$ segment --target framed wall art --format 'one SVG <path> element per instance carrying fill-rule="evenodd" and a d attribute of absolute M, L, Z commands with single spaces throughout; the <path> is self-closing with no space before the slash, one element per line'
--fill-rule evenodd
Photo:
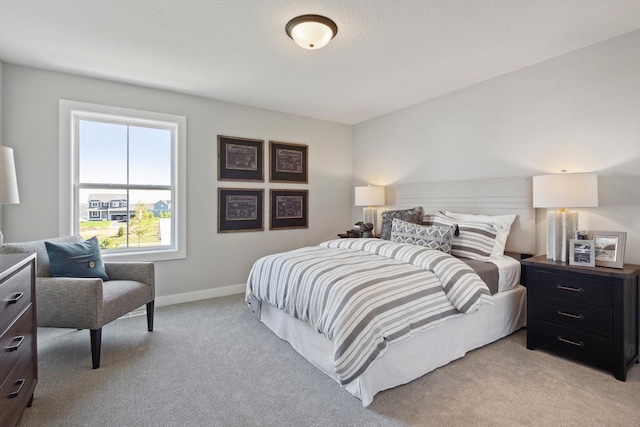
<path fill-rule="evenodd" d="M 264 229 L 263 220 L 264 190 L 257 189 L 218 188 L 218 233 L 260 231 Z"/>
<path fill-rule="evenodd" d="M 589 231 L 589 239 L 594 241 L 595 253 L 595 265 L 600 266 L 623 269 L 626 240 L 626 232 L 602 231 Z"/>
<path fill-rule="evenodd" d="M 308 190 L 272 190 L 270 192 L 271 217 L 270 215 L 270 229 L 285 229 L 308 228 Z"/>
<path fill-rule="evenodd" d="M 286 143 L 271 141 L 269 143 L 270 171 L 270 182 L 300 183 L 304 184 L 308 183 L 308 145 Z"/>
<path fill-rule="evenodd" d="M 593 240 L 575 239 L 570 239 L 570 245 L 569 247 L 570 251 L 569 264 L 572 265 L 594 267 L 595 265 L 595 248 Z"/>
<path fill-rule="evenodd" d="M 251 181 L 264 182 L 264 141 L 262 140 L 234 137 L 218 135 L 218 180 L 225 181 Z"/>

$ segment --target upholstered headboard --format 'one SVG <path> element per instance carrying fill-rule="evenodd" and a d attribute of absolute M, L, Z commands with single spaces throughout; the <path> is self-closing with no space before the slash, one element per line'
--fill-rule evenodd
<path fill-rule="evenodd" d="M 422 206 L 426 214 L 438 210 L 447 210 L 460 213 L 494 215 L 516 214 L 506 246 L 506 252 L 518 254 L 535 254 L 535 212 L 532 201 L 532 177 L 510 177 L 488 179 L 457 181 L 403 184 L 395 187 L 395 205 L 399 208 L 408 208 Z"/>

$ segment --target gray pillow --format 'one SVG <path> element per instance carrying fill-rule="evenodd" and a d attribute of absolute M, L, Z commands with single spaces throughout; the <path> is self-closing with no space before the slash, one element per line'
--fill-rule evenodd
<path fill-rule="evenodd" d="M 382 219 L 380 239 L 390 240 L 391 236 L 392 222 L 394 218 L 400 219 L 404 221 L 417 224 L 421 224 L 424 213 L 422 207 L 416 207 L 411 209 L 386 211 L 382 213 Z"/>

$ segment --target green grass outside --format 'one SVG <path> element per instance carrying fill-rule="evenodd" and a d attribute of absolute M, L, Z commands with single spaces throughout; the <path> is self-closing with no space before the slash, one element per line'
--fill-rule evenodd
<path fill-rule="evenodd" d="M 126 237 L 127 223 L 114 221 L 89 221 L 80 223 L 80 235 L 85 239 L 97 236 L 100 243 L 103 243 L 105 239 L 109 239 L 112 243 L 112 248 L 126 248 Z M 151 218 L 149 231 L 140 238 L 140 246 L 138 242 L 138 236 L 130 232 L 129 237 L 129 247 L 132 248 L 146 246 L 161 246 L 161 241 L 158 234 L 159 228 L 159 218 Z M 121 237 L 118 234 L 120 227 L 124 228 L 124 233 Z M 128 226 L 132 228 L 136 225 L 132 223 Z"/>

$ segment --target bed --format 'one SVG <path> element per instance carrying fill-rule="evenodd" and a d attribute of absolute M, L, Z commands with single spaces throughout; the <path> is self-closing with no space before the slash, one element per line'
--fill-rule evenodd
<path fill-rule="evenodd" d="M 411 328 L 395 325 L 392 334 L 381 330 L 376 326 L 369 328 L 374 332 L 358 335 L 358 345 L 339 340 L 347 334 L 334 331 L 333 325 L 320 333 L 321 326 L 328 325 L 326 318 L 309 315 L 305 310 L 316 303 L 312 299 L 294 308 L 286 307 L 294 297 L 290 279 L 284 280 L 264 274 L 254 276 L 254 270 L 263 268 L 266 261 L 258 260 L 247 283 L 247 302 L 264 324 L 305 358 L 335 380 L 349 393 L 362 401 L 363 406 L 369 406 L 378 392 L 407 383 L 476 349 L 504 337 L 526 325 L 526 289 L 519 284 L 520 264 L 516 259 L 522 254 L 533 254 L 535 250 L 535 215 L 531 205 L 531 179 L 518 177 L 483 180 L 401 185 L 395 188 L 394 209 L 386 212 L 405 211 L 420 206 L 424 215 L 420 225 L 410 227 L 444 230 L 442 221 L 450 220 L 462 237 L 465 225 L 477 226 L 475 219 L 510 216 L 514 217 L 499 253 L 485 253 L 473 260 L 461 257 L 461 246 L 452 245 L 453 257 L 436 250 L 419 247 L 398 240 L 406 223 L 398 218 L 393 219 L 393 237 L 397 241 L 373 239 L 339 239 L 321 243 L 318 248 L 302 248 L 283 258 L 283 253 L 272 256 L 281 259 L 280 269 L 303 255 L 321 263 L 329 248 L 339 254 L 336 258 L 352 259 L 348 272 L 369 262 L 382 270 L 394 268 L 397 260 L 388 253 L 401 253 L 402 262 L 416 259 L 442 282 L 442 291 L 450 301 L 438 294 L 420 304 L 436 311 L 421 315 L 430 322 L 421 322 L 421 317 L 411 318 Z M 380 277 L 381 289 L 388 289 L 396 284 L 395 278 L 403 274 L 367 273 L 361 281 Z M 314 263 L 293 267 L 283 277 L 291 278 L 296 271 L 311 269 Z M 462 276 L 465 288 L 447 281 L 453 276 Z M 456 273 L 440 271 L 436 266 L 449 263 Z M 366 348 L 365 353 L 349 352 L 350 346 Z M 358 310 L 353 310 L 359 317 L 374 317 Z M 341 279 L 349 275 L 355 282 L 357 274 L 342 274 Z M 483 264 L 488 272 L 475 273 Z M 273 294 L 281 294 L 280 303 L 272 298 Z M 357 329 L 353 321 L 340 321 Z M 379 341 L 365 343 L 363 336 Z M 260 285 L 257 276 L 264 276 Z M 495 252 L 496 246 L 485 250 Z M 431 278 L 419 278 L 430 283 Z M 351 358 L 351 365 L 343 360 Z M 486 287 L 485 282 L 495 282 Z M 304 285 L 311 289 L 315 285 Z"/>

